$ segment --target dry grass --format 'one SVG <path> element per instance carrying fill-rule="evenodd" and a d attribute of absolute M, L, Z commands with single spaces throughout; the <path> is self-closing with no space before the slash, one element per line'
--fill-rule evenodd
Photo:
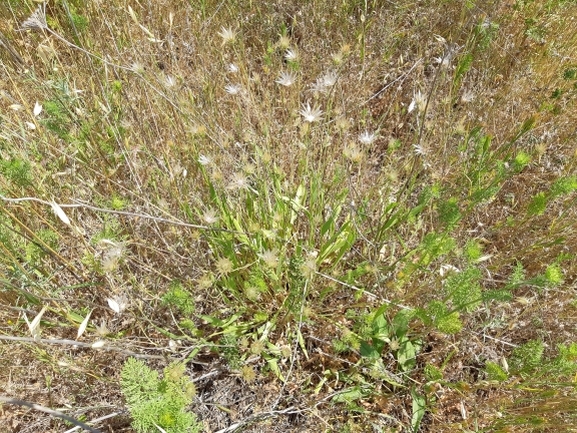
<path fill-rule="evenodd" d="M 38 5 L 28 1 L 10 0 L 0 12 L 0 306 L 0 347 L 0 394 L 44 405 L 87 421 L 116 412 L 120 414 L 95 425 L 102 431 L 132 431 L 118 379 L 127 356 L 139 355 L 158 371 L 174 360 L 184 360 L 198 393 L 191 408 L 207 431 L 428 431 L 571 431 L 575 419 L 573 354 L 564 370 L 554 370 L 561 345 L 574 344 L 577 233 L 575 229 L 575 101 L 577 66 L 573 1 L 300 1 L 144 2 L 53 0 L 46 4 L 46 27 L 18 31 Z M 1 432 L 63 432 L 69 427 L 43 413 L 7 405 L 0 408 Z M 448 295 L 442 264 L 473 273 L 484 302 L 463 303 Z M 377 315 L 391 325 L 405 307 L 414 312 L 404 332 L 391 333 L 378 361 L 365 355 Z M 514 369 L 516 348 L 536 339 L 545 345 L 539 367 Z M 446 333 L 435 315 L 425 319 L 426 308 L 442 304 L 459 314 L 461 329 Z M 25 318 L 32 320 L 44 306 L 40 342 L 32 342 Z M 487 364 L 508 365 L 512 368 L 501 382 L 490 377 Z M 408 341 L 416 347 L 415 359 L 403 360 L 401 346 Z M 68 225 L 50 209 L 54 200 L 71 221 Z M 507 291 L 511 298 L 489 300 L 489 291 Z M 89 311 L 91 316 L 83 336 L 76 333 Z M 515 285 L 507 285 L 520 266 L 524 273 Z M 90 348 L 95 341 L 105 341 L 104 349 Z M 307 121 L 307 108 L 321 110 Z M 421 397 L 427 410 L 415 408 Z"/>

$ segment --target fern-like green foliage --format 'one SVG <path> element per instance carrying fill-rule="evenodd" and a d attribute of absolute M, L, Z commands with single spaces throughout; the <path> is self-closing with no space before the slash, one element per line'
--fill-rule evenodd
<path fill-rule="evenodd" d="M 573 192 L 577 190 L 577 176 L 571 176 L 569 177 L 563 177 L 556 180 L 551 187 L 551 193 L 552 197 L 556 197 L 568 194 Z"/>
<path fill-rule="evenodd" d="M 239 350 L 238 349 L 238 339 L 235 335 L 229 334 L 225 334 L 220 340 L 222 354 L 226 361 L 229 367 L 234 370 L 238 369 L 242 366 L 242 362 Z"/>
<path fill-rule="evenodd" d="M 440 301 L 432 301 L 424 308 L 416 309 L 416 316 L 424 322 L 428 326 L 433 326 L 442 333 L 449 334 L 456 334 L 462 329 L 463 325 L 459 317 L 460 315 L 458 311 L 450 311 L 444 303 Z"/>
<path fill-rule="evenodd" d="M 542 215 L 545 212 L 548 200 L 547 195 L 543 192 L 538 192 L 533 198 L 528 206 L 527 211 L 528 216 Z"/>
<path fill-rule="evenodd" d="M 455 334 L 461 331 L 463 325 L 461 321 L 459 312 L 454 311 L 450 313 L 436 318 L 435 325 L 438 330 L 446 334 Z"/>
<path fill-rule="evenodd" d="M 31 263 L 37 263 L 49 252 L 38 242 L 30 242 L 25 245 L 26 256 L 26 260 Z M 39 240 L 45 243 L 52 248 L 56 248 L 58 243 L 58 234 L 52 230 L 46 229 L 38 229 L 35 234 Z"/>
<path fill-rule="evenodd" d="M 184 376 L 185 368 L 184 364 L 174 363 L 164 369 L 164 377 L 160 380 L 158 372 L 151 370 L 144 362 L 129 357 L 121 372 L 121 388 L 133 419 L 132 426 L 139 433 L 150 433 L 159 431 L 158 426 L 170 433 L 194 433 L 202 431 L 202 425 L 198 423 L 194 414 L 186 411 L 186 406 L 191 404 L 196 391 L 193 383 Z"/>
<path fill-rule="evenodd" d="M 531 160 L 531 156 L 525 152 L 521 151 L 515 157 L 513 161 L 513 167 L 516 172 L 520 172 L 521 171 L 529 164 Z"/>
<path fill-rule="evenodd" d="M 558 346 L 559 352 L 558 356 L 554 360 L 552 364 L 552 368 L 554 372 L 560 376 L 564 376 L 569 377 L 574 376 L 577 371 L 577 343 L 572 343 L 568 345 L 562 345 Z"/>
<path fill-rule="evenodd" d="M 482 257 L 483 253 L 483 248 L 481 244 L 478 240 L 474 239 L 469 239 L 464 248 L 464 252 L 466 257 L 469 262 L 473 262 L 478 260 Z"/>
<path fill-rule="evenodd" d="M 169 289 L 166 294 L 162 298 L 163 304 L 176 307 L 182 314 L 186 316 L 190 316 L 195 310 L 195 305 L 194 300 L 191 295 L 179 281 L 175 280 L 171 284 Z"/>
<path fill-rule="evenodd" d="M 446 230 L 451 230 L 455 227 L 462 217 L 461 213 L 459 209 L 458 200 L 453 197 L 446 201 L 440 203 L 438 207 L 438 213 L 440 221 L 442 222 Z"/>
<path fill-rule="evenodd" d="M 9 182 L 21 187 L 25 187 L 31 184 L 33 179 L 31 167 L 30 163 L 28 161 L 17 158 L 11 158 L 13 159 L 2 161 L 0 163 L 0 175 L 4 176 Z"/>
<path fill-rule="evenodd" d="M 480 305 L 482 299 L 481 292 L 481 288 L 478 282 L 481 277 L 481 271 L 477 268 L 472 267 L 460 272 L 453 273 L 445 280 L 445 291 L 449 296 L 455 308 L 461 311 L 472 312 Z"/>
<path fill-rule="evenodd" d="M 506 381 L 508 379 L 508 375 L 506 371 L 500 366 L 496 363 L 491 361 L 487 361 L 485 366 L 485 370 L 488 379 L 500 382 Z"/>
<path fill-rule="evenodd" d="M 544 345 L 542 341 L 536 340 L 532 340 L 514 349 L 509 362 L 510 371 L 517 373 L 531 373 L 542 364 L 542 359 L 544 351 Z"/>
<path fill-rule="evenodd" d="M 424 375 L 428 382 L 432 382 L 439 381 L 443 379 L 443 374 L 442 370 L 431 364 L 427 364 L 424 368 Z"/>
<path fill-rule="evenodd" d="M 68 141 L 69 137 L 70 124 L 70 120 L 67 108 L 62 100 L 57 99 L 43 102 L 43 108 L 46 115 L 42 122 L 48 130 L 55 134 L 62 139 Z"/>
<path fill-rule="evenodd" d="M 515 287 L 522 283 L 525 279 L 526 277 L 526 273 L 524 268 L 521 262 L 517 262 L 508 280 L 508 286 Z"/>
<path fill-rule="evenodd" d="M 454 250 L 456 243 L 453 238 L 445 234 L 432 232 L 425 235 L 425 236 L 420 247 L 423 252 L 423 257 L 421 260 L 422 265 L 429 265 L 433 260 Z"/>
<path fill-rule="evenodd" d="M 487 49 L 491 44 L 491 43 L 498 33 L 499 29 L 499 24 L 492 22 L 488 22 L 482 18 L 475 28 L 475 36 L 477 40 L 477 47 L 482 50 Z"/>
<path fill-rule="evenodd" d="M 547 286 L 553 287 L 558 285 L 562 283 L 564 279 L 563 274 L 562 268 L 557 264 L 550 264 L 546 269 L 544 276 L 545 281 Z"/>

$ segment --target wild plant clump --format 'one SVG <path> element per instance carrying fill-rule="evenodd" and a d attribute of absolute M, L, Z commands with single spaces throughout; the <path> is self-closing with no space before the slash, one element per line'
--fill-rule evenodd
<path fill-rule="evenodd" d="M 572 1 L 342 1 L 254 1 L 142 2 L 55 0 L 36 5 L 10 0 L 0 12 L 0 67 L 4 76 L 0 92 L 0 298 L 6 380 L 17 398 L 46 399 L 52 406 L 70 408 L 76 418 L 114 430 L 129 426 L 139 432 L 256 429 L 260 431 L 365 431 L 451 431 L 555 429 L 576 421 L 572 405 L 577 359 L 573 329 L 577 234 L 575 230 L 575 96 L 577 83 L 573 21 L 577 6 Z M 122 421 L 110 408 L 127 405 L 132 419 Z M 15 367 L 25 359 L 33 367 L 29 377 Z M 25 419 L 15 412 L 9 419 L 15 430 Z M 31 380 L 44 390 L 29 394 Z M 42 432 L 52 428 L 47 421 L 38 421 Z M 165 367 L 162 377 L 148 365 Z"/>
<path fill-rule="evenodd" d="M 196 392 L 194 385 L 188 378 L 184 377 L 185 367 L 182 363 L 174 363 L 164 369 L 164 378 L 159 379 L 157 372 L 150 369 L 144 362 L 130 357 L 123 366 L 120 376 L 120 384 L 133 420 L 132 425 L 138 433 L 147 433 L 155 431 L 160 427 L 167 431 L 179 433 L 201 432 L 202 428 L 193 413 L 187 411 L 187 407 L 191 404 Z"/>

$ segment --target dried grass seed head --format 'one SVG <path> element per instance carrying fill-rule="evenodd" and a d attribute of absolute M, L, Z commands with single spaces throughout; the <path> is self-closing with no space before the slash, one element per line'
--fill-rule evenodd
<path fill-rule="evenodd" d="M 279 260 L 278 254 L 278 250 L 274 249 L 276 250 L 266 250 L 262 253 L 259 255 L 261 260 L 270 268 L 275 268 L 278 266 Z"/>
<path fill-rule="evenodd" d="M 426 96 L 422 94 L 420 90 L 417 90 L 414 94 L 414 96 L 408 108 L 408 112 L 411 113 L 416 107 L 419 114 L 425 111 L 427 100 Z"/>
<path fill-rule="evenodd" d="M 227 27 L 229 28 L 222 27 L 220 32 L 218 34 L 223 40 L 222 45 L 223 45 L 234 42 L 236 40 L 237 32 L 232 29 L 233 28 Z"/>
<path fill-rule="evenodd" d="M 233 174 L 233 175 L 228 186 L 229 189 L 238 190 L 244 189 L 248 189 L 249 187 L 249 181 L 247 177 L 241 172 L 237 172 Z"/>
<path fill-rule="evenodd" d="M 283 71 L 275 82 L 283 86 L 288 87 L 294 84 L 295 83 L 297 78 L 295 73 L 291 71 Z"/>
<path fill-rule="evenodd" d="M 325 87 L 331 87 L 335 85 L 337 81 L 338 77 L 337 71 L 331 70 L 325 73 L 321 78 L 322 81 Z"/>
<path fill-rule="evenodd" d="M 47 24 L 46 17 L 46 4 L 44 3 L 37 8 L 21 25 L 20 30 L 27 30 L 36 29 L 47 30 L 49 29 Z"/>
<path fill-rule="evenodd" d="M 312 91 L 319 93 L 324 93 L 328 91 L 332 87 L 336 84 L 338 77 L 337 72 L 333 70 L 329 70 L 319 77 L 316 81 L 312 86 Z"/>
<path fill-rule="evenodd" d="M 219 219 L 214 209 L 209 209 L 204 212 L 204 213 L 202 217 L 203 220 L 206 224 L 211 225 L 216 223 Z"/>
<path fill-rule="evenodd" d="M 198 159 L 199 164 L 206 166 L 210 165 L 212 162 L 212 160 L 208 157 L 204 155 L 200 155 Z"/>
<path fill-rule="evenodd" d="M 229 84 L 225 86 L 225 91 L 228 93 L 232 95 L 236 95 L 240 93 L 242 89 L 240 85 L 234 84 Z"/>
<path fill-rule="evenodd" d="M 323 111 L 319 107 L 315 106 L 311 107 L 308 101 L 306 105 L 302 104 L 302 108 L 299 112 L 303 117 L 306 122 L 311 123 L 316 122 L 321 120 L 323 115 Z"/>
<path fill-rule="evenodd" d="M 231 260 L 226 257 L 222 257 L 217 260 L 216 264 L 216 268 L 219 274 L 224 275 L 226 275 L 230 273 L 234 270 L 234 266 Z"/>
<path fill-rule="evenodd" d="M 174 87 L 176 84 L 176 79 L 173 77 L 169 75 L 168 75 L 164 77 L 164 85 L 169 88 L 172 87 Z"/>
<path fill-rule="evenodd" d="M 289 37 L 285 35 L 281 35 L 279 38 L 278 42 L 278 46 L 283 50 L 287 50 L 290 47 L 291 41 Z"/>
<path fill-rule="evenodd" d="M 286 61 L 291 62 L 297 62 L 299 59 L 299 55 L 297 50 L 292 48 L 290 48 L 286 50 L 284 57 Z"/>
<path fill-rule="evenodd" d="M 359 135 L 359 141 L 364 145 L 369 145 L 373 143 L 378 137 L 378 133 L 374 132 L 365 131 Z"/>
<path fill-rule="evenodd" d="M 360 150 L 356 144 L 350 144 L 345 148 L 343 153 L 345 157 L 349 160 L 354 163 L 359 163 L 363 161 L 364 155 L 362 151 Z"/>

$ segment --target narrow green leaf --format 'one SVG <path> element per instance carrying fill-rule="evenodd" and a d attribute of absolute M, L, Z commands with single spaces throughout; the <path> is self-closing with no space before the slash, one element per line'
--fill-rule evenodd
<path fill-rule="evenodd" d="M 421 422 L 423 417 L 425 413 L 426 405 L 426 401 L 425 397 L 417 393 L 414 387 L 411 389 L 412 405 L 412 414 L 411 425 L 413 433 L 417 433 L 420 427 Z"/>

